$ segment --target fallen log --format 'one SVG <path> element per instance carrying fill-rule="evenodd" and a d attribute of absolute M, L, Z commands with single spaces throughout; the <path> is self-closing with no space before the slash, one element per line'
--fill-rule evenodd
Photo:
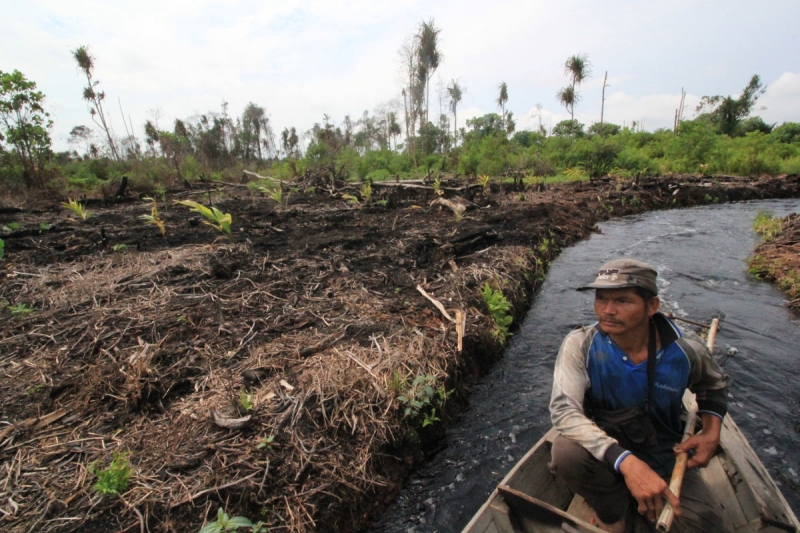
<path fill-rule="evenodd" d="M 243 174 L 247 176 L 253 177 L 257 179 L 263 180 L 267 180 L 283 184 L 283 180 L 267 176 L 263 176 L 255 172 L 250 171 L 246 170 L 242 170 Z"/>

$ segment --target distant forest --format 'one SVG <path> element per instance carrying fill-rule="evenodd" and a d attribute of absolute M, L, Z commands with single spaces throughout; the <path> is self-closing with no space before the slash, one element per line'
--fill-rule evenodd
<path fill-rule="evenodd" d="M 366 181 L 452 175 L 514 179 L 526 183 L 608 176 L 623 178 L 669 174 L 744 175 L 800 173 L 800 123 L 768 124 L 750 113 L 765 89 L 758 75 L 753 75 L 739 96 L 703 96 L 692 120 L 686 119 L 682 101 L 676 110 L 673 128 L 648 132 L 635 122 L 625 127 L 600 120 L 588 127 L 573 118 L 560 122 L 548 131 L 541 125 L 534 131 L 517 131 L 513 114 L 506 109 L 510 92 L 506 82 L 498 83 L 497 112 L 467 120 L 465 128 L 456 128 L 459 105 L 466 90 L 456 79 L 433 93 L 439 112 L 431 114 L 431 79 L 444 57 L 439 48 L 439 29 L 432 20 L 423 22 L 400 48 L 404 84 L 398 104 L 354 119 L 347 115 L 337 124 L 327 114 L 308 131 L 299 132 L 293 127 L 274 132 L 266 108 L 250 102 L 238 116 L 231 114 L 226 103 L 218 110 L 176 121 L 165 129 L 156 115 L 144 123 L 144 138 L 136 137 L 134 124 L 113 125 L 100 82 L 95 78 L 96 60 L 86 45 L 71 52 L 86 82 L 82 96 L 87 105 L 92 126 L 78 125 L 70 131 L 70 151 L 52 152 L 50 133 L 52 123 L 45 107 L 45 95 L 21 71 L 0 72 L 0 185 L 13 195 L 41 189 L 60 197 L 101 195 L 124 175 L 131 189 L 145 195 L 197 180 L 241 181 L 243 169 L 286 182 L 310 172 L 336 179 Z M 564 63 L 565 86 L 555 95 L 572 117 L 581 99 L 580 85 L 593 74 L 588 54 L 570 56 Z"/>

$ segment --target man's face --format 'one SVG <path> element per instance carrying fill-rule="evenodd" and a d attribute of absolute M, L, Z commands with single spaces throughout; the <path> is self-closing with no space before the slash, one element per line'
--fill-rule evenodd
<path fill-rule="evenodd" d="M 595 294 L 595 300 L 594 304 L 595 312 L 602 330 L 611 335 L 622 335 L 646 326 L 650 317 L 658 308 L 659 301 L 657 297 L 652 298 L 646 305 L 644 299 L 636 293 L 635 289 L 631 288 L 621 289 L 596 289 Z"/>

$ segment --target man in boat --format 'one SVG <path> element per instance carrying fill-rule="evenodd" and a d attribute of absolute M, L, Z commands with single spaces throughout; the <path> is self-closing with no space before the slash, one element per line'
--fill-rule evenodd
<path fill-rule="evenodd" d="M 561 433 L 553 443 L 551 468 L 575 492 L 581 495 L 596 514 L 596 525 L 607 531 L 624 533 L 633 506 L 652 522 L 657 520 L 665 501 L 669 501 L 680 517 L 675 524 L 677 529 L 688 531 L 717 531 L 722 522 L 715 519 L 722 511 L 708 507 L 710 499 L 701 494 L 704 488 L 694 467 L 706 466 L 718 448 L 722 420 L 727 410 L 727 380 L 698 335 L 683 331 L 660 312 L 656 270 L 644 263 L 631 259 L 618 259 L 602 265 L 594 282 L 577 290 L 595 290 L 594 308 L 598 321 L 593 325 L 574 330 L 563 341 L 556 361 L 550 408 L 553 425 Z M 681 414 L 682 397 L 687 387 L 696 394 L 702 430 L 682 443 L 683 429 Z M 680 501 L 669 489 L 668 483 L 677 450 L 690 453 Z"/>

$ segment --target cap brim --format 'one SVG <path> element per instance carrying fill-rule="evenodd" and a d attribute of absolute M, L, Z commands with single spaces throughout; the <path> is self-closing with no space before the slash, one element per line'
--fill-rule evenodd
<path fill-rule="evenodd" d="M 595 281 L 593 283 L 579 287 L 575 290 L 579 291 L 583 291 L 595 289 L 614 289 L 637 288 L 641 288 L 657 294 L 657 292 L 653 292 L 651 288 L 643 286 L 633 281 L 622 283 L 617 282 L 605 283 Z"/>

